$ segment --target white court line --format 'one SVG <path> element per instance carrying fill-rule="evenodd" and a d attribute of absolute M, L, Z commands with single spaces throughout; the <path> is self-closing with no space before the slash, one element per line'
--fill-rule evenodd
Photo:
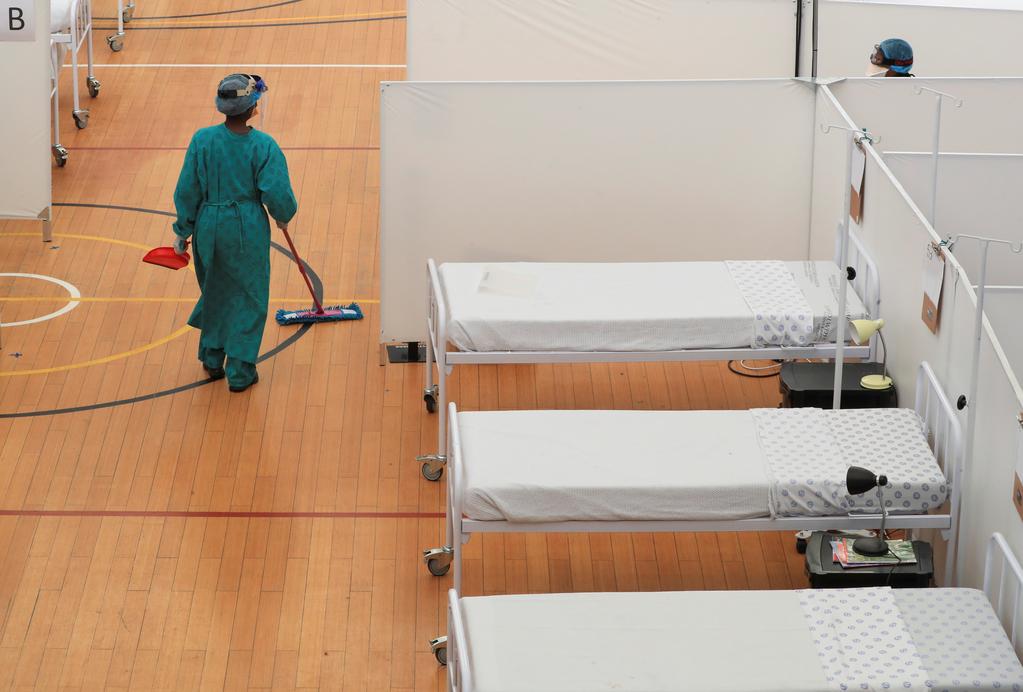
<path fill-rule="evenodd" d="M 93 68 L 213 68 L 224 69 L 251 68 L 258 69 L 315 68 L 338 69 L 403 69 L 408 66 L 404 64 L 218 64 L 138 63 L 132 64 L 122 63 L 120 64 L 94 64 Z M 64 64 L 63 68 L 70 68 L 71 64 Z"/>
<path fill-rule="evenodd" d="M 4 323 L 0 323 L 0 327 L 5 327 L 23 326 L 37 323 L 52 319 L 62 315 L 76 308 L 80 303 L 77 299 L 82 297 L 80 291 L 73 285 L 67 282 L 53 277 L 42 275 L 23 273 L 0 273 L 0 277 L 32 278 L 53 283 L 58 285 L 65 289 L 69 294 L 69 302 L 59 310 L 50 313 L 36 318 L 16 322 Z"/>

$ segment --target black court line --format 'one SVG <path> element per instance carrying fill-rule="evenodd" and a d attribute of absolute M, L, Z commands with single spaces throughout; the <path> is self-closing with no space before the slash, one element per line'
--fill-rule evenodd
<path fill-rule="evenodd" d="M 296 4 L 305 0 L 285 0 L 269 4 L 237 9 L 200 13 L 160 16 L 133 17 L 131 22 L 144 21 L 152 21 L 174 19 L 181 19 L 227 15 L 233 14 L 250 12 Z M 95 20 L 102 21 L 117 21 L 117 17 L 94 17 Z"/>
<path fill-rule="evenodd" d="M 390 17 L 382 17 L 324 20 L 313 20 L 301 22 L 273 22 L 253 24 L 227 25 L 151 26 L 132 26 L 129 32 L 144 31 L 202 30 L 221 29 L 244 29 L 324 25 L 358 23 L 389 21 L 407 19 L 407 15 L 399 15 Z M 116 31 L 118 27 L 114 26 L 97 26 L 93 29 L 104 31 Z"/>
<path fill-rule="evenodd" d="M 134 397 L 66 408 L 12 413 L 0 413 L 0 419 L 10 419 L 65 414 L 96 410 L 143 402 L 176 394 L 210 384 L 216 380 L 206 378 L 201 380 L 169 389 Z M 138 212 L 171 217 L 177 216 L 169 212 L 129 206 L 83 203 L 52 203 L 56 207 L 96 208 Z M 295 343 L 310 330 L 313 325 L 306 322 L 297 331 L 272 349 L 259 356 L 256 363 L 261 363 L 273 357 Z M 310 265 L 303 260 L 302 263 L 308 274 L 318 298 L 322 301 L 323 293 L 322 281 Z M 271 247 L 294 262 L 295 259 L 287 248 L 271 241 Z"/>

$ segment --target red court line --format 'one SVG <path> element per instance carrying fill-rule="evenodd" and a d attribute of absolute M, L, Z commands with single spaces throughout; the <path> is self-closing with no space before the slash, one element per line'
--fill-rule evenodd
<path fill-rule="evenodd" d="M 187 151 L 187 146 L 72 146 L 70 151 Z M 324 146 L 292 147 L 284 146 L 280 148 L 285 151 L 380 151 L 380 146 Z"/>
<path fill-rule="evenodd" d="M 302 518 L 320 518 L 325 519 L 348 518 L 386 518 L 409 519 L 427 519 L 444 518 L 446 514 L 437 512 L 295 512 L 253 511 L 192 511 L 124 510 L 30 510 L 0 509 L 0 517 L 103 517 L 126 518 L 285 518 L 289 519 Z"/>

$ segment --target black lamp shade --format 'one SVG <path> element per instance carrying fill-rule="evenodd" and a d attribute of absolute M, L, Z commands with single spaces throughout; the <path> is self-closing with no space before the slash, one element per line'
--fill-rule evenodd
<path fill-rule="evenodd" d="M 865 468 L 856 466 L 852 466 L 848 468 L 846 483 L 849 495 L 857 495 L 868 491 L 878 486 L 878 477 L 871 471 Z"/>

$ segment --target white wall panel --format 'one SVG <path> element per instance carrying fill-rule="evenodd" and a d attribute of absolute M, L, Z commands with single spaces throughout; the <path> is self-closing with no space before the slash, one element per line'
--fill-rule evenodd
<path fill-rule="evenodd" d="M 795 5 L 790 0 L 548 0 L 408 0 L 408 80 L 585 80 L 785 77 L 795 74 Z"/>
<path fill-rule="evenodd" d="M 382 257 L 382 340 L 422 339 L 425 335 L 425 262 L 430 256 L 440 261 L 625 261 L 754 258 L 798 259 L 807 257 L 814 91 L 806 83 L 789 80 L 712 82 L 440 83 L 388 83 L 382 89 L 381 253 Z"/>
<path fill-rule="evenodd" d="M 821 0 L 819 4 L 819 30 L 818 75 L 822 77 L 859 77 L 865 74 L 873 46 L 885 38 L 898 37 L 908 40 L 914 48 L 915 64 L 912 72 L 920 77 L 968 76 L 1023 76 L 1023 51 L 1019 51 L 1019 38 L 1023 33 L 1023 2 L 865 2 L 861 0 Z M 809 64 L 809 46 L 804 46 L 805 65 Z"/>
<path fill-rule="evenodd" d="M 0 83 L 5 87 L 4 105 L 0 107 L 0 132 L 2 152 L 0 162 L 0 217 L 35 219 L 51 205 L 50 100 L 49 0 L 34 0 L 35 18 L 35 41 L 8 41 L 0 37 Z M 26 4 L 31 11 L 33 0 L 26 0 Z"/>

